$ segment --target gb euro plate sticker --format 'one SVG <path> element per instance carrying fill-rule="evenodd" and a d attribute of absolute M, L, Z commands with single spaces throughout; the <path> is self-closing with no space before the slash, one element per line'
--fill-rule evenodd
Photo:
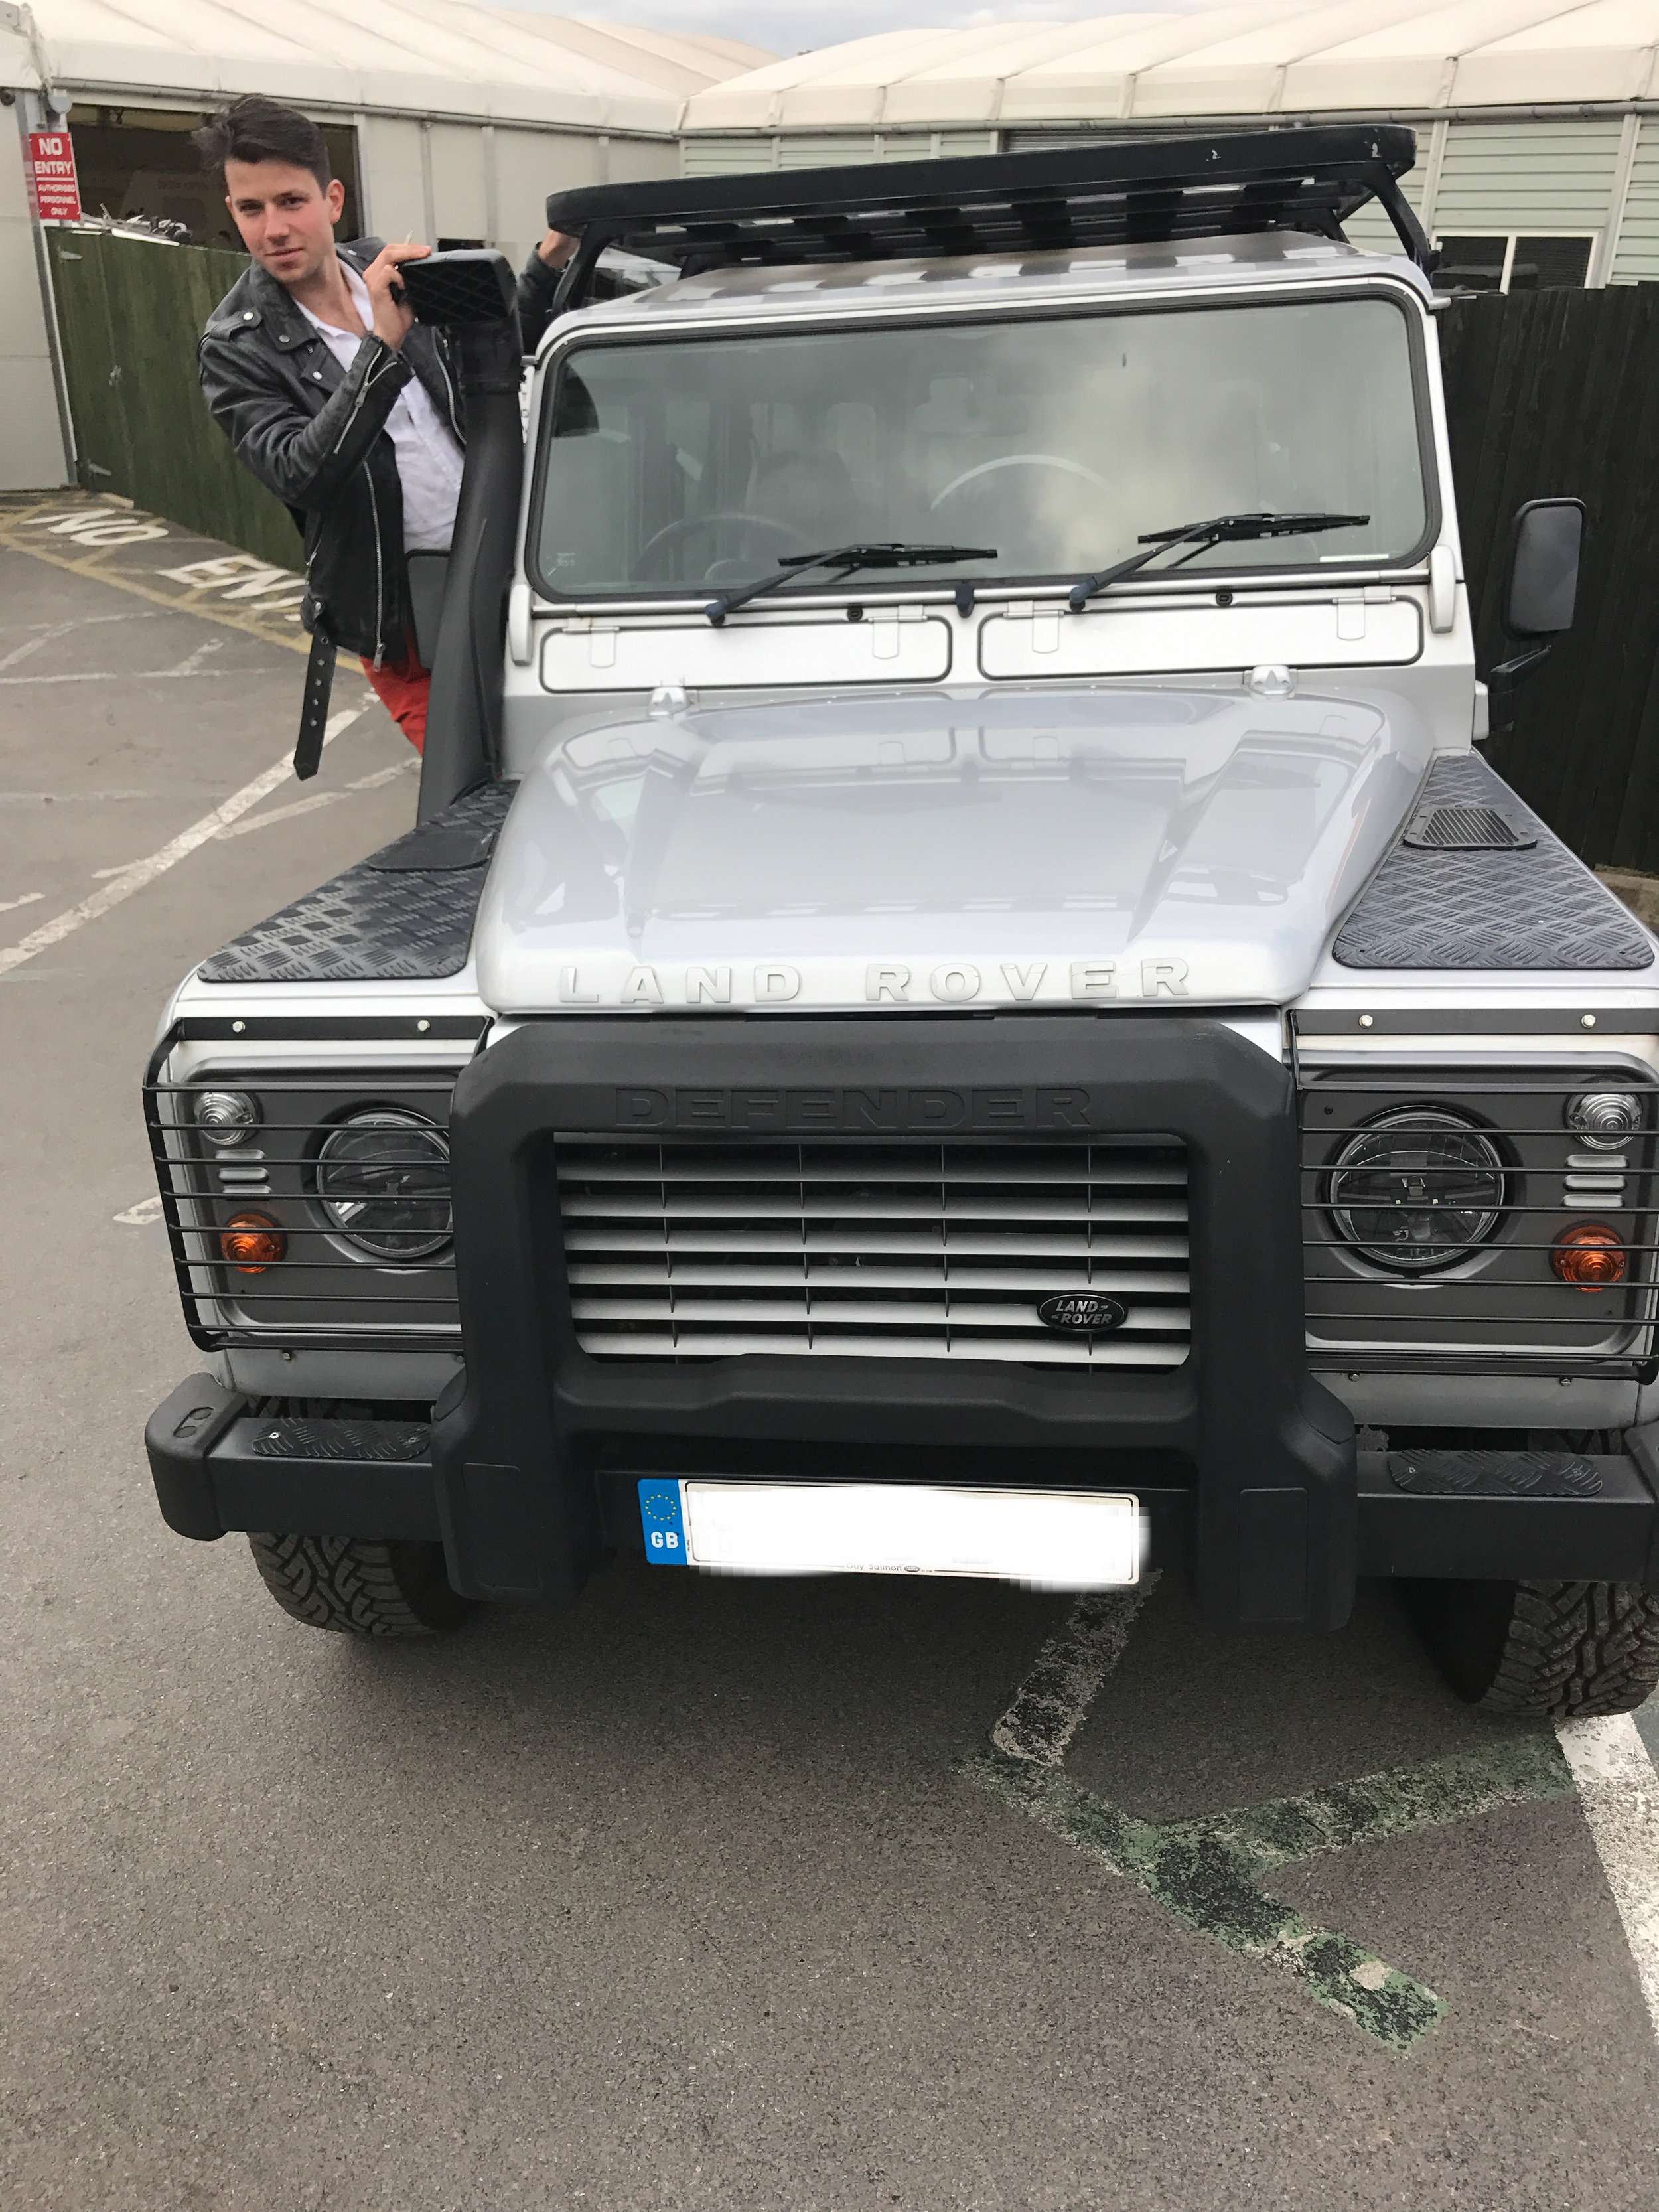
<path fill-rule="evenodd" d="M 639 1479 L 637 1486 L 646 1557 L 649 1564 L 663 1566 L 683 1566 L 688 1564 L 686 1546 L 682 1483 L 677 1480 Z"/>

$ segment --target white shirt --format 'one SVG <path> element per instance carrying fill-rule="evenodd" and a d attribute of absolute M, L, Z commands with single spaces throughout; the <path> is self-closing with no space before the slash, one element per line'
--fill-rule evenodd
<path fill-rule="evenodd" d="M 394 447 L 402 492 L 405 551 L 445 551 L 451 545 L 464 462 L 462 450 L 416 376 L 412 374 L 392 406 L 385 428 Z M 301 305 L 301 309 L 344 368 L 350 368 L 363 337 L 330 325 Z M 339 264 L 365 331 L 373 330 L 373 310 L 368 289 L 359 273 L 343 258 Z"/>

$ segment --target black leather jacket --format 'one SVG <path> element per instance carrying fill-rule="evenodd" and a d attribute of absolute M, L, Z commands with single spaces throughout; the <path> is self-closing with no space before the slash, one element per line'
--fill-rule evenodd
<path fill-rule="evenodd" d="M 210 407 L 243 464 L 289 507 L 303 535 L 307 591 L 301 614 L 308 631 L 321 625 L 337 644 L 368 659 L 401 659 L 410 624 L 400 482 L 386 422 L 400 390 L 416 375 L 461 442 L 465 420 L 459 386 L 442 334 L 416 322 L 396 350 L 372 334 L 364 338 L 349 368 L 344 369 L 283 287 L 254 263 L 214 310 L 198 346 L 199 376 Z M 526 349 L 532 350 L 550 314 L 557 276 L 533 252 L 519 282 L 519 307 Z M 380 240 L 368 238 L 337 249 L 361 274 L 380 251 Z"/>

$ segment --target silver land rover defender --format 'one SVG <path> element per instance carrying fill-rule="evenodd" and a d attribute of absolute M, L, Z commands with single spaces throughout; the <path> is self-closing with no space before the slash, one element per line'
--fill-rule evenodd
<path fill-rule="evenodd" d="M 313 1626 L 387 1636 L 449 1627 L 477 1601 L 567 1602 L 608 1549 L 683 1571 L 952 1572 L 1096 1589 L 1182 1568 L 1218 1623 L 1342 1626 L 1360 1576 L 1397 1577 L 1455 1687 L 1492 1705 L 1555 1714 L 1626 1710 L 1657 1676 L 1659 947 L 1482 761 L 1520 677 L 1573 615 L 1583 509 L 1553 499 L 1517 516 L 1506 589 L 1512 657 L 1477 681 L 1423 235 L 1400 191 L 1412 133 L 1371 126 L 1156 138 L 1045 154 L 594 188 L 554 198 L 549 221 L 582 240 L 532 380 L 526 446 L 511 280 L 497 255 L 450 253 L 404 270 L 417 313 L 442 325 L 470 395 L 466 481 L 441 599 L 418 827 L 209 958 L 174 994 L 147 1079 L 147 1110 L 187 1324 L 208 1360 L 152 1417 L 146 1442 L 164 1517 L 195 1539 L 244 1530 L 277 1601 Z M 643 256 L 664 282 L 596 303 L 604 253 Z M 1397 256 L 1355 251 L 1342 225 L 1374 200 L 1399 233 Z"/>

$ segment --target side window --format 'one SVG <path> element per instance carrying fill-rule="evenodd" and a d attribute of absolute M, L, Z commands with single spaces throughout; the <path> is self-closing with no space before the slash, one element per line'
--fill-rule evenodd
<path fill-rule="evenodd" d="M 1585 285 L 1595 239 L 1586 234 L 1530 236 L 1509 234 L 1442 235 L 1438 241 L 1441 260 L 1432 280 L 1437 292 L 1514 292 L 1557 288 L 1582 289 Z"/>
<path fill-rule="evenodd" d="M 1582 289 L 1585 284 L 1592 243 L 1589 237 L 1528 237 L 1516 238 L 1510 270 L 1508 289 L 1512 291 L 1552 288 Z"/>
<path fill-rule="evenodd" d="M 613 405 L 607 393 L 603 411 L 577 368 L 567 364 L 560 377 L 550 435 L 562 447 L 557 495 L 543 516 L 544 557 L 550 576 L 615 573 L 623 558 L 627 501 L 617 495 L 633 464 L 632 441 L 624 410 Z"/>

